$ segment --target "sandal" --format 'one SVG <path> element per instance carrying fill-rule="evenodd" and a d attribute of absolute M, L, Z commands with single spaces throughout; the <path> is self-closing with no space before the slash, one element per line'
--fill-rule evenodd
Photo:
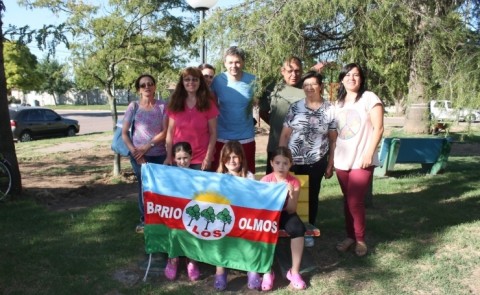
<path fill-rule="evenodd" d="M 273 271 L 269 271 L 271 272 L 268 272 L 263 275 L 263 279 L 261 285 L 262 290 L 264 291 L 268 291 L 272 290 L 274 282 L 275 276 L 274 272 Z"/>
<path fill-rule="evenodd" d="M 227 285 L 227 273 L 226 270 L 223 274 L 217 275 L 216 273 L 214 283 L 214 288 L 219 291 L 222 291 L 226 289 Z"/>
<path fill-rule="evenodd" d="M 354 244 L 355 244 L 355 240 L 354 240 L 350 238 L 346 238 L 346 239 L 336 245 L 336 247 L 337 251 L 344 252 L 348 251 L 349 248 Z"/>
<path fill-rule="evenodd" d="M 290 284 L 294 289 L 301 290 L 306 289 L 306 284 L 302 278 L 300 274 L 292 274 L 290 269 L 287 273 L 287 278 L 290 282 Z"/>
<path fill-rule="evenodd" d="M 367 254 L 368 250 L 367 245 L 366 246 L 365 242 L 357 242 L 355 248 L 355 254 L 359 257 L 365 256 Z"/>
<path fill-rule="evenodd" d="M 200 272 L 198 266 L 196 262 L 192 260 L 190 260 L 187 265 L 187 273 L 190 281 L 194 281 L 198 280 L 200 276 Z"/>
<path fill-rule="evenodd" d="M 167 279 L 170 280 L 175 280 L 177 273 L 178 262 L 179 258 L 169 258 L 165 268 L 164 270 L 164 274 Z"/>
<path fill-rule="evenodd" d="M 256 290 L 260 289 L 262 285 L 262 280 L 259 274 L 255 272 L 247 272 L 248 282 L 247 286 L 248 286 L 249 289 Z"/>

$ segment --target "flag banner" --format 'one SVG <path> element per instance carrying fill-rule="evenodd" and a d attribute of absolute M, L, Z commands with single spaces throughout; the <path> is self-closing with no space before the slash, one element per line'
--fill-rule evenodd
<path fill-rule="evenodd" d="M 266 183 L 230 175 L 149 163 L 142 165 L 141 169 L 145 212 L 145 226 L 144 230 L 146 253 L 160 252 L 167 253 L 170 258 L 184 256 L 194 260 L 218 266 L 248 271 L 268 272 L 272 265 L 279 229 L 279 219 L 287 194 L 287 185 L 283 183 Z"/>

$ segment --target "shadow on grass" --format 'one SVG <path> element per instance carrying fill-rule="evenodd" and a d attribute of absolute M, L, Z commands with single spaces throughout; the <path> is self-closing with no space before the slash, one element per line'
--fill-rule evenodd
<path fill-rule="evenodd" d="M 374 207 L 367 210 L 367 224 L 366 238 L 370 254 L 364 258 L 356 258 L 353 253 L 338 254 L 334 249 L 334 245 L 345 237 L 343 213 L 343 204 L 337 180 L 323 182 L 322 186 L 318 226 L 323 234 L 319 240 L 320 246 L 316 246 L 319 271 L 312 274 L 330 273 L 344 269 L 344 288 L 350 292 L 355 289 L 354 285 L 364 281 L 366 277 L 380 284 L 398 275 L 397 270 L 378 267 L 380 262 L 375 254 L 384 255 L 388 253 L 400 256 L 404 263 L 413 263 L 417 260 L 433 257 L 439 245 L 439 236 L 453 227 L 477 221 L 479 217 L 478 212 L 480 201 L 480 188 L 478 177 L 480 157 L 451 157 L 446 172 L 438 175 L 425 175 L 420 168 L 393 171 L 392 177 L 374 179 Z"/>
<path fill-rule="evenodd" d="M 2 240 L 0 255 L 0 289 L 8 290 L 12 293 L 35 294 L 105 294 L 115 290 L 121 291 L 124 287 L 110 278 L 114 269 L 125 266 L 134 257 L 138 257 L 143 246 L 143 240 L 134 237 L 134 223 L 138 218 L 138 212 L 134 202 L 116 202 L 112 204 L 103 204 L 92 209 L 63 213 L 49 211 L 29 201 L 16 201 L 0 205 L 0 233 Z"/>
<path fill-rule="evenodd" d="M 0 290 L 6 293 L 41 294 L 113 294 L 137 294 L 141 291 L 151 293 L 166 281 L 159 279 L 151 280 L 146 284 L 132 286 L 124 285 L 112 279 L 112 272 L 118 269 L 131 269 L 138 272 L 138 261 L 143 259 L 143 238 L 133 232 L 138 216 L 137 202 L 121 200 L 78 211 L 56 212 L 49 211 L 30 201 L 17 201 L 0 204 Z M 375 281 L 380 284 L 386 280 L 395 280 L 398 273 L 393 269 L 379 267 L 378 257 L 388 252 L 394 252 L 406 261 L 413 261 L 432 256 L 438 246 L 438 234 L 454 226 L 478 220 L 478 207 L 480 200 L 480 188 L 478 182 L 478 172 L 480 157 L 451 157 L 446 173 L 434 176 L 427 176 L 420 173 L 420 169 L 394 170 L 394 177 L 374 180 L 374 208 L 367 210 L 367 242 L 370 247 L 371 254 L 364 258 L 357 258 L 352 253 L 340 254 L 334 250 L 335 243 L 344 238 L 343 207 L 337 180 L 333 178 L 322 182 L 318 225 L 323 235 L 318 238 L 312 252 L 318 269 L 305 275 L 310 283 L 331 273 L 342 277 L 339 289 L 350 293 L 358 282 Z M 204 289 L 211 290 L 212 274 L 204 276 L 202 286 L 192 287 L 186 284 L 170 285 L 168 290 L 162 289 L 162 293 L 192 293 Z M 277 286 L 285 287 L 285 279 L 278 278 Z M 61 190 L 51 189 L 52 194 L 62 194 Z"/>

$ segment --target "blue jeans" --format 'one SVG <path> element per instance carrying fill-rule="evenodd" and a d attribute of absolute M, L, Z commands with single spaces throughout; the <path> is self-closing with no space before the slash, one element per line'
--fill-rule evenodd
<path fill-rule="evenodd" d="M 132 166 L 133 170 L 138 182 L 139 191 L 138 196 L 138 205 L 140 213 L 140 220 L 143 224 L 144 220 L 144 210 L 143 193 L 142 189 L 141 172 L 141 165 L 138 164 L 134 158 L 130 156 L 130 162 Z M 147 163 L 150 163 L 163 164 L 166 158 L 166 155 L 154 156 L 147 156 L 145 155 L 144 157 Z"/>

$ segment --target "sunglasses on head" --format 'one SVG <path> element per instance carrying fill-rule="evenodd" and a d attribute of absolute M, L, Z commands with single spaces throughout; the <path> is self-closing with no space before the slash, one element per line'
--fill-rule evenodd
<path fill-rule="evenodd" d="M 140 84 L 140 88 L 146 88 L 147 86 L 150 87 L 156 85 L 152 82 L 146 82 L 148 83 L 144 83 Z"/>

